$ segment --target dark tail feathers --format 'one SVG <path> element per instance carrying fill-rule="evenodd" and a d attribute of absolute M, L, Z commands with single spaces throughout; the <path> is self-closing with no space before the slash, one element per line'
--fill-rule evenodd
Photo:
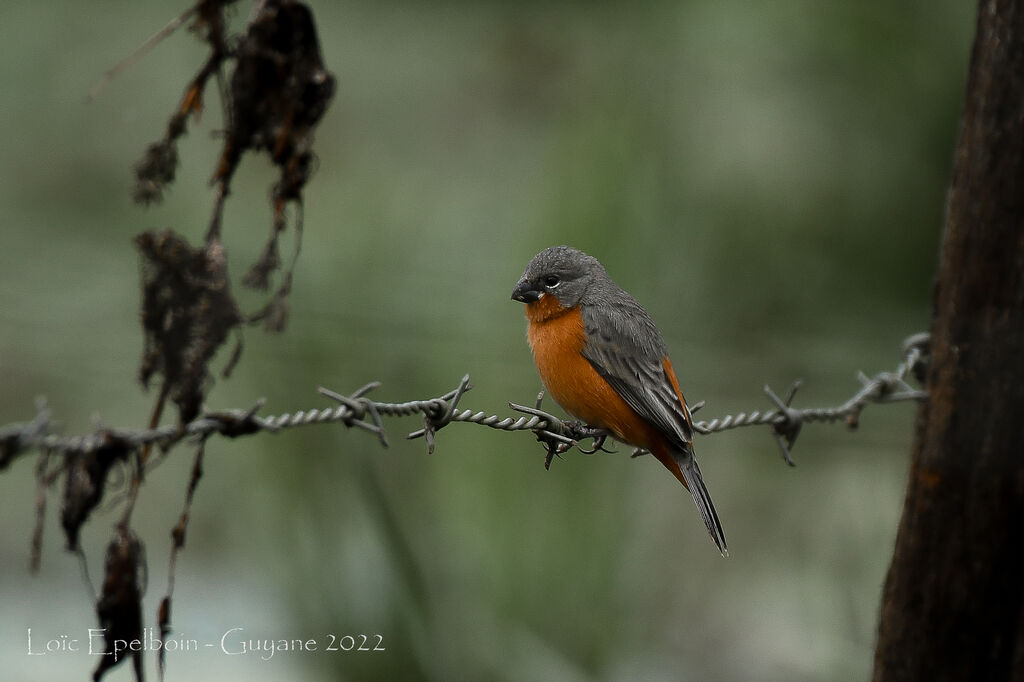
<path fill-rule="evenodd" d="M 704 482 L 697 462 L 692 451 L 673 451 L 673 455 L 679 467 L 712 539 L 715 543 L 723 556 L 728 557 L 727 543 L 722 526 L 713 502 Z"/>

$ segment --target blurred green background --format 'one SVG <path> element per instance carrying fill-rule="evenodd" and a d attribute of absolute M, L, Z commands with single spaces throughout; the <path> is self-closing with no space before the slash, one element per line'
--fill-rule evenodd
<path fill-rule="evenodd" d="M 338 92 L 315 138 L 320 167 L 306 191 L 304 248 L 295 278 L 291 324 L 280 336 L 249 329 L 242 364 L 208 394 L 210 408 L 245 407 L 266 396 L 266 415 L 326 405 L 316 386 L 347 392 L 377 379 L 379 400 L 426 398 L 451 390 L 467 372 L 475 383 L 463 406 L 507 414 L 507 401 L 531 402 L 540 386 L 524 338 L 523 309 L 508 296 L 529 257 L 546 246 L 567 242 L 591 253 L 647 307 L 665 334 L 687 398 L 708 401 L 701 418 L 769 407 L 760 390 L 802 378 L 801 406 L 837 404 L 857 390 L 856 372 L 893 369 L 904 337 L 928 326 L 931 287 L 973 24 L 970 2 L 695 1 L 678 3 L 313 2 L 326 62 L 338 79 Z M 529 436 L 458 424 L 440 431 L 435 454 L 401 436 L 419 426 L 417 418 L 389 421 L 390 450 L 365 433 L 328 425 L 210 445 L 177 575 L 173 620 L 176 635 L 216 644 L 233 627 L 240 638 L 330 641 L 328 635 L 381 635 L 386 652 L 225 655 L 217 647 L 169 655 L 169 679 L 746 679 L 864 679 L 870 671 L 879 598 L 900 512 L 914 418 L 912 405 L 868 409 L 857 432 L 829 425 L 805 427 L 789 470 L 766 429 L 699 437 L 696 450 L 728 535 L 732 557 L 718 557 L 685 490 L 651 458 L 571 454 L 544 472 L 542 448 Z M 90 105 L 82 98 L 101 74 L 184 8 L 173 3 L 15 1 L 2 4 L 0 182 L 0 424 L 32 418 L 34 397 L 44 395 L 67 432 L 145 424 L 155 396 L 140 389 L 139 262 L 130 240 L 140 230 L 171 227 L 199 243 L 212 208 L 209 180 L 219 148 L 220 109 L 211 89 L 204 118 L 182 143 L 179 177 L 163 204 L 146 210 L 131 204 L 131 165 L 162 131 L 184 85 L 205 58 L 205 48 L 183 29 L 118 78 Z M 95 617 L 75 558 L 61 550 L 59 494 L 51 494 L 41 575 L 26 572 L 34 506 L 33 457 L 0 474 L 0 663 L 12 679 L 82 679 L 97 662 L 81 652 L 28 656 L 26 638 L 86 637 Z M 145 482 L 135 519 L 148 551 L 147 627 L 166 588 L 169 532 L 180 513 L 192 455 L 180 448 Z M 274 172 L 265 157 L 246 157 L 227 205 L 224 229 L 232 273 L 239 278 L 263 246 Z M 83 535 L 94 583 L 119 509 L 98 511 Z M 250 6 L 239 2 L 233 25 L 243 26 Z M 236 289 L 250 311 L 263 299 Z"/>

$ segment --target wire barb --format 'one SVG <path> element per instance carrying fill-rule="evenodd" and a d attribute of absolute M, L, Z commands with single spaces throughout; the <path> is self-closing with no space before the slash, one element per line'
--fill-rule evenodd
<path fill-rule="evenodd" d="M 469 382 L 469 375 L 464 375 L 458 388 L 442 397 L 426 401 L 414 401 L 396 406 L 393 414 L 405 415 L 419 412 L 423 414 L 424 428 L 408 433 L 406 439 L 425 438 L 428 448 L 428 454 L 432 454 L 435 447 L 435 435 L 438 430 L 449 423 L 459 401 L 464 393 L 472 388 Z"/>
<path fill-rule="evenodd" d="M 344 407 L 348 409 L 348 414 L 339 414 L 340 420 L 348 427 L 357 426 L 377 435 L 383 447 L 390 447 L 380 416 L 373 403 L 364 397 L 366 393 L 378 387 L 381 382 L 371 382 L 359 389 L 348 397 L 323 387 L 318 388 L 319 393 L 338 402 Z M 365 421 L 367 416 L 371 418 L 369 422 Z"/>
<path fill-rule="evenodd" d="M 797 379 L 791 386 L 784 401 L 780 399 L 768 385 L 764 385 L 764 391 L 769 398 L 777 407 L 783 419 L 772 424 L 772 431 L 785 462 L 792 467 L 796 467 L 791 455 L 791 450 L 803 425 L 802 413 L 789 407 L 803 381 Z"/>
<path fill-rule="evenodd" d="M 456 409 L 463 394 L 472 388 L 467 373 L 462 379 L 458 387 L 448 397 L 435 399 L 426 402 L 425 409 L 421 410 L 423 414 L 424 428 L 408 434 L 407 439 L 413 439 L 423 436 L 427 442 L 428 454 L 433 454 L 435 447 L 435 438 L 436 432 L 451 422 Z"/>

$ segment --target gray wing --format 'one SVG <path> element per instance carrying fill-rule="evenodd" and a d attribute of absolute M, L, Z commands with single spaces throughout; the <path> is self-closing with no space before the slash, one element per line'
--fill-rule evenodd
<path fill-rule="evenodd" d="M 636 412 L 659 429 L 676 446 L 673 455 L 709 533 L 723 556 L 728 556 L 727 543 L 721 523 L 694 456 L 692 447 L 693 429 L 689 410 L 677 394 L 663 362 L 666 357 L 666 349 L 660 333 L 644 309 L 633 298 L 614 298 L 614 305 L 604 305 L 600 310 L 585 306 L 581 309 L 587 340 L 582 353 L 597 371 Z"/>
<path fill-rule="evenodd" d="M 636 412 L 659 429 L 682 451 L 691 451 L 693 437 L 692 424 L 688 408 L 679 399 L 663 364 L 666 353 L 664 342 L 659 331 L 641 305 L 631 298 L 600 307 L 586 306 L 581 309 L 587 340 L 582 353 L 596 370 Z"/>

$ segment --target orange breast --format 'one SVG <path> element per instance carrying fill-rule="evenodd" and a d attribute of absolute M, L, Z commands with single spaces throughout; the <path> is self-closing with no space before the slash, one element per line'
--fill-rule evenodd
<path fill-rule="evenodd" d="M 548 295 L 526 306 L 526 314 L 529 321 L 528 338 L 540 376 L 550 395 L 568 412 L 591 426 L 610 430 L 618 439 L 632 445 L 648 448 L 660 441 L 656 429 L 633 411 L 628 405 L 600 375 L 582 354 L 585 341 L 583 322 L 578 308 L 566 309 L 560 307 L 554 296 Z"/>

